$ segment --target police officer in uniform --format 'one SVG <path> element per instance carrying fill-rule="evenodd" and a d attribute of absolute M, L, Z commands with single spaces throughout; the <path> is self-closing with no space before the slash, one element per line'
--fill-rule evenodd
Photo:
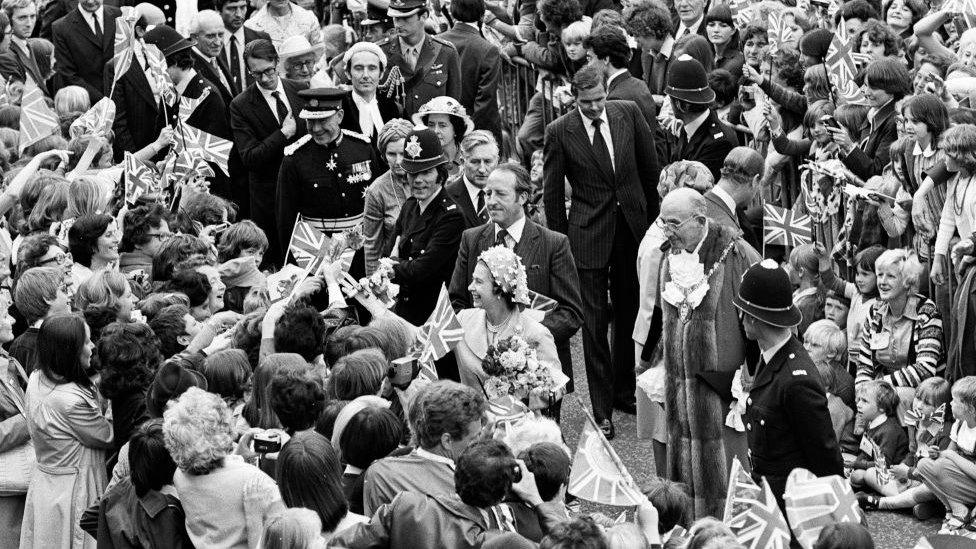
<path fill-rule="evenodd" d="M 773 260 L 767 259 L 753 265 L 744 275 L 733 303 L 739 310 L 746 337 L 758 342 L 762 357 L 758 366 L 742 371 L 743 387 L 748 393 L 745 421 L 753 478 L 766 477 L 781 508 L 788 474 L 795 468 L 805 468 L 817 476 L 843 475 L 843 462 L 827 408 L 826 393 L 816 368 L 800 341 L 792 335 L 791 328 L 800 323 L 801 313 L 792 302 L 792 287 L 787 273 Z"/>
<path fill-rule="evenodd" d="M 382 80 L 382 89 L 377 93 L 384 93 L 401 103 L 404 117 L 408 118 L 419 111 L 420 107 L 435 97 L 446 96 L 459 99 L 461 92 L 460 57 L 454 45 L 443 39 L 427 34 L 425 30 L 428 14 L 426 0 L 392 0 L 387 12 L 394 22 L 395 36 L 381 40 L 378 44 L 388 58 L 387 71 Z"/>
<path fill-rule="evenodd" d="M 318 88 L 299 91 L 298 95 L 307 103 L 298 115 L 307 122 L 308 134 L 286 148 L 278 177 L 276 206 L 278 228 L 283 250 L 287 250 L 294 225 L 298 216 L 326 234 L 340 233 L 354 228 L 363 222 L 364 214 L 364 198 L 366 189 L 380 173 L 378 159 L 368 139 L 361 134 L 339 128 L 343 117 L 342 101 L 347 92 L 337 88 Z M 354 276 L 365 271 L 361 249 L 357 254 L 350 271 Z"/>
<path fill-rule="evenodd" d="M 384 256 L 394 255 L 398 262 L 394 267 L 393 281 L 401 285 L 395 312 L 416 326 L 425 322 L 435 307 L 441 286 L 449 284 L 457 258 L 461 236 L 465 227 L 464 220 L 459 208 L 442 188 L 448 177 L 447 160 L 436 135 L 429 129 L 413 130 L 406 138 L 402 166 L 406 173 L 412 196 L 405 201 L 394 228 L 394 238 Z"/>

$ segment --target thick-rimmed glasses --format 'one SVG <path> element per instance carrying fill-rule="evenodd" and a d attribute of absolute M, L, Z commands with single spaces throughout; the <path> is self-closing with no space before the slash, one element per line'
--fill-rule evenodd
<path fill-rule="evenodd" d="M 271 78 L 277 74 L 277 67 L 271 67 L 269 68 L 258 72 L 250 70 L 250 69 L 246 72 L 256 79 L 267 79 Z"/>

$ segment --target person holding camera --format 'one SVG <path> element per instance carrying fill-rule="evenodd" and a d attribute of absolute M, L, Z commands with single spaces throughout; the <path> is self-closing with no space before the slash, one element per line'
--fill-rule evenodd
<path fill-rule="evenodd" d="M 420 549 L 445 547 L 462 548 L 481 547 L 484 542 L 499 534 L 518 531 L 511 514 L 502 503 L 508 492 L 514 492 L 534 509 L 544 531 L 568 519 L 559 493 L 552 501 L 543 501 L 536 485 L 534 476 L 521 461 L 515 459 L 508 447 L 501 441 L 485 440 L 472 443 L 459 455 L 453 475 L 455 491 L 433 495 L 411 491 L 399 493 L 391 502 L 380 507 L 368 523 L 362 523 L 336 535 L 329 543 L 328 547 L 375 547 Z"/>

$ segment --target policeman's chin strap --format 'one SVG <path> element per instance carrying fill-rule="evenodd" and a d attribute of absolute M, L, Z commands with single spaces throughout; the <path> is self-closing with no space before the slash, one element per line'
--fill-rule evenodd
<path fill-rule="evenodd" d="M 393 65 L 390 70 L 385 81 L 379 84 L 379 89 L 385 89 L 387 98 L 393 97 L 398 103 L 402 104 L 405 98 L 405 81 L 398 65 Z"/>

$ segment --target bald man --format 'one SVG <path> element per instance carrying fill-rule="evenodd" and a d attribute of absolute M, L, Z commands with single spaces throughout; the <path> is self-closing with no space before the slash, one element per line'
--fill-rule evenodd
<path fill-rule="evenodd" d="M 729 227 L 735 231 L 756 250 L 761 249 L 761 242 L 750 219 L 757 214 L 761 220 L 761 203 L 749 210 L 759 189 L 764 166 L 764 158 L 754 149 L 740 146 L 733 149 L 726 157 L 720 171 L 721 177 L 715 186 L 704 195 L 707 202 L 707 214 L 710 220 L 722 226 Z"/>
<path fill-rule="evenodd" d="M 668 466 L 667 477 L 690 485 L 694 499 L 696 516 L 720 516 L 723 510 L 727 483 L 727 472 L 733 456 L 737 456 L 748 467 L 745 434 L 724 425 L 731 398 L 730 386 L 734 373 L 746 360 L 747 342 L 738 320 L 737 311 L 732 303 L 742 276 L 761 257 L 735 231 L 710 220 L 707 214 L 707 199 L 692 188 L 680 188 L 671 191 L 662 202 L 658 221 L 670 245 L 662 263 L 660 302 L 665 329 L 662 337 L 664 353 Z M 758 350 L 752 345 L 751 354 L 758 356 Z"/>

